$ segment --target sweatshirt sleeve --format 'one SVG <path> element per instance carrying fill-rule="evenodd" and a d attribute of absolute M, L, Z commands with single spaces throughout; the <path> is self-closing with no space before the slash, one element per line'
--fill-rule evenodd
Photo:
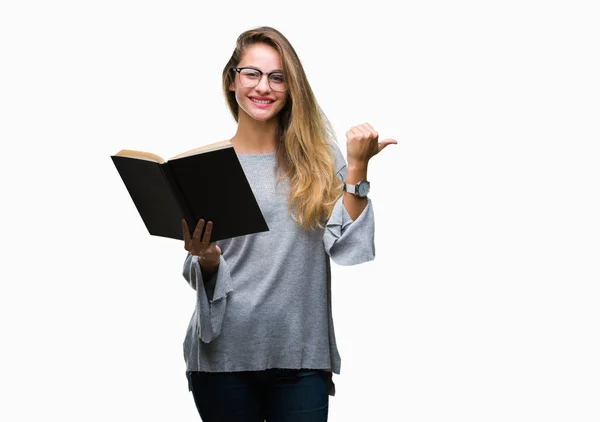
<path fill-rule="evenodd" d="M 221 255 L 220 262 L 217 272 L 208 280 L 203 279 L 198 257 L 188 254 L 184 263 L 183 276 L 190 285 L 196 292 L 196 310 L 195 314 L 198 319 L 197 324 L 199 336 L 203 342 L 209 343 L 220 334 L 227 303 L 227 296 L 233 289 L 228 265 Z"/>
<path fill-rule="evenodd" d="M 352 220 L 343 203 L 343 194 L 335 204 L 331 215 L 326 224 L 323 239 L 325 250 L 335 263 L 341 265 L 355 265 L 373 260 L 375 256 L 374 233 L 374 219 L 373 208 L 370 197 L 367 200 L 367 204 L 365 208 L 356 220 Z M 334 143 L 333 147 L 337 173 L 341 180 L 345 181 L 347 169 L 346 162 L 338 146 Z"/>

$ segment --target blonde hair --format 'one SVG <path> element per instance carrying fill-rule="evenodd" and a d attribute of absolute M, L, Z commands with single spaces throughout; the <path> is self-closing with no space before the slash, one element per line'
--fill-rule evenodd
<path fill-rule="evenodd" d="M 230 85 L 234 82 L 235 74 L 231 69 L 239 64 L 245 51 L 249 46 L 259 43 L 264 43 L 274 48 L 280 55 L 287 88 L 288 97 L 285 105 L 278 115 L 279 130 L 277 140 L 277 158 L 278 166 L 282 173 L 280 180 L 288 178 L 290 189 L 288 200 L 288 208 L 295 221 L 304 229 L 311 230 L 324 227 L 324 223 L 330 216 L 334 205 L 342 194 L 343 183 L 337 178 L 331 143 L 335 138 L 330 123 L 319 106 L 310 86 L 300 60 L 290 42 L 278 31 L 270 27 L 260 27 L 246 31 L 239 36 L 233 53 L 223 70 L 223 88 L 229 108 L 237 123 L 239 115 L 239 107 L 235 98 L 235 93 L 229 90 Z"/>

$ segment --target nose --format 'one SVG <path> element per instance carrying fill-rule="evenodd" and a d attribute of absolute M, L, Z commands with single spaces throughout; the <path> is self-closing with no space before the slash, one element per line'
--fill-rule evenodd
<path fill-rule="evenodd" d="M 262 74 L 260 79 L 255 89 L 258 92 L 270 92 L 271 90 L 268 79 L 268 75 L 264 74 Z"/>

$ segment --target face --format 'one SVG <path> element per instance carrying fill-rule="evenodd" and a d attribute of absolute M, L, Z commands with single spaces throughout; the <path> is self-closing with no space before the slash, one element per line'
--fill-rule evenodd
<path fill-rule="evenodd" d="M 258 121 L 268 121 L 276 116 L 285 105 L 287 98 L 287 91 L 280 92 L 273 90 L 269 84 L 267 75 L 262 75 L 257 86 L 249 88 L 241 84 L 240 80 L 240 76 L 237 72 L 233 84 L 229 87 L 230 91 L 234 91 L 236 99 L 240 109 L 240 114 L 245 113 L 251 118 Z M 265 72 L 282 71 L 282 65 L 279 53 L 273 48 L 266 44 L 259 43 L 248 47 L 242 57 L 240 62 L 236 67 L 252 67 Z"/>

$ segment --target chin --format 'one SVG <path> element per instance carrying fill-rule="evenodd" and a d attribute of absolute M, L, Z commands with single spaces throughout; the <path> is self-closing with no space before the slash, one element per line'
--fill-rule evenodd
<path fill-rule="evenodd" d="M 254 120 L 263 122 L 267 122 L 272 120 L 277 117 L 277 113 L 273 114 L 269 113 L 269 115 L 262 115 L 250 114 L 249 116 Z"/>
<path fill-rule="evenodd" d="M 244 111 L 248 116 L 254 120 L 259 121 L 269 121 L 277 117 L 283 107 L 277 107 L 276 109 L 268 110 L 263 111 L 261 110 L 252 109 L 252 104 L 249 104 L 250 110 L 240 107 L 240 109 Z"/>

